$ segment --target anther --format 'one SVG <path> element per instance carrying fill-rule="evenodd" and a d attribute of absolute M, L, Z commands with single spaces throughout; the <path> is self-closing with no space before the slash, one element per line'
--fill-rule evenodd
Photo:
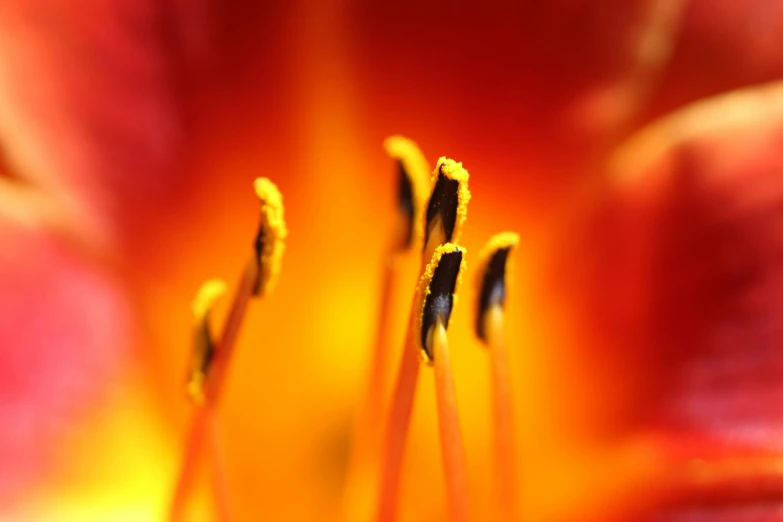
<path fill-rule="evenodd" d="M 493 236 L 479 254 L 478 285 L 478 296 L 475 327 L 477 337 L 484 343 L 488 342 L 485 326 L 485 317 L 493 306 L 505 307 L 506 290 L 509 268 L 509 255 L 511 251 L 519 242 L 519 237 L 516 233 L 504 232 Z"/>
<path fill-rule="evenodd" d="M 433 189 L 426 208 L 424 234 L 424 254 L 425 258 L 439 245 L 450 242 L 457 243 L 460 238 L 464 222 L 467 216 L 467 205 L 470 199 L 470 193 L 468 189 L 468 172 L 463 168 L 462 164 L 441 156 L 432 176 Z"/>
<path fill-rule="evenodd" d="M 456 297 L 455 295 L 459 287 L 464 266 L 463 259 L 465 249 L 450 242 L 437 247 L 420 281 L 418 297 L 422 309 L 417 322 L 417 330 L 420 343 L 419 347 L 424 361 L 431 365 L 434 357 L 432 347 L 432 330 L 439 320 L 447 328 Z"/>
<path fill-rule="evenodd" d="M 385 140 L 384 147 L 388 155 L 397 162 L 399 175 L 398 182 L 398 195 L 397 204 L 400 221 L 398 236 L 395 247 L 400 250 L 406 250 L 411 248 L 421 240 L 421 233 L 418 225 L 423 210 L 424 200 L 427 196 L 428 188 L 428 168 L 426 160 L 417 145 L 412 141 L 401 136 L 393 136 Z"/>
<path fill-rule="evenodd" d="M 282 196 L 275 184 L 266 178 L 256 178 L 254 185 L 255 191 L 261 203 L 261 213 L 259 229 L 255 241 L 255 249 L 258 266 L 258 275 L 253 290 L 253 296 L 263 296 L 267 294 L 273 289 L 280 271 L 285 246 L 284 241 L 287 236 L 287 231 L 284 219 L 284 210 Z"/>
<path fill-rule="evenodd" d="M 226 293 L 226 284 L 221 279 L 212 279 L 204 282 L 197 293 L 192 306 L 194 325 L 194 347 L 187 387 L 188 395 L 195 404 L 200 405 L 205 401 L 204 385 L 209 373 L 215 352 L 215 343 L 209 323 L 209 317 L 216 301 Z"/>

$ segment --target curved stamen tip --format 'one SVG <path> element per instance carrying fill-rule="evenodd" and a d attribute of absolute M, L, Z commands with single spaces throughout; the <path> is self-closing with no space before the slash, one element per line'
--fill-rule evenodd
<path fill-rule="evenodd" d="M 510 268 L 509 255 L 511 250 L 519 244 L 519 235 L 510 231 L 493 235 L 483 248 L 479 255 L 479 267 L 477 273 L 478 299 L 476 307 L 476 335 L 483 343 L 488 341 L 484 326 L 486 313 L 494 306 L 498 306 L 502 308 L 505 304 L 506 290 L 508 283 Z"/>
<path fill-rule="evenodd" d="M 456 294 L 460 286 L 465 264 L 463 260 L 465 252 L 464 248 L 452 243 L 447 243 L 437 247 L 420 281 L 416 301 L 420 303 L 421 311 L 417 318 L 416 327 L 418 347 L 424 361 L 428 364 L 433 363 L 432 332 L 434 327 L 439 319 L 447 328 L 452 310 L 457 298 Z"/>
<path fill-rule="evenodd" d="M 258 263 L 258 276 L 253 291 L 253 296 L 263 296 L 271 292 L 275 284 L 281 268 L 282 258 L 285 248 L 284 240 L 287 236 L 287 230 L 284 218 L 283 198 L 276 185 L 266 178 L 257 178 L 254 183 L 255 191 L 261 203 L 261 213 L 260 224 L 255 243 L 256 258 Z"/>
<path fill-rule="evenodd" d="M 217 300 L 226 293 L 226 283 L 219 279 L 212 279 L 204 282 L 197 293 L 192 305 L 192 310 L 194 322 L 194 346 L 187 386 L 188 395 L 195 404 L 203 404 L 205 399 L 204 384 L 209 373 L 215 350 L 215 344 L 209 324 L 209 316 Z"/>
<path fill-rule="evenodd" d="M 462 167 L 463 164 L 444 157 L 440 157 L 432 176 L 433 189 L 427 206 L 425 218 L 425 254 L 427 245 L 443 244 L 448 242 L 457 243 L 460 238 L 463 226 L 467 216 L 467 206 L 471 196 L 468 187 L 469 174 L 467 170 Z"/>
<path fill-rule="evenodd" d="M 410 139 L 400 136 L 391 136 L 384 141 L 384 147 L 388 155 L 397 161 L 399 169 L 398 200 L 398 209 L 400 218 L 398 246 L 402 251 L 411 248 L 420 241 L 422 232 L 416 224 L 421 222 L 420 218 L 423 211 L 424 201 L 427 196 L 428 188 L 428 166 L 427 162 L 418 146 Z"/>

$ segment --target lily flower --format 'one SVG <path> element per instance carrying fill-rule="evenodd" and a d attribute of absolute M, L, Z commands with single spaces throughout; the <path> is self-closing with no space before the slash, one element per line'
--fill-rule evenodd
<path fill-rule="evenodd" d="M 780 311 L 781 145 L 783 138 L 783 4 L 777 0 L 616 0 L 458 5 L 435 0 L 394 2 L 296 0 L 283 3 L 231 2 L 10 0 L 0 6 L 0 286 L 0 517 L 21 520 L 164 520 L 173 491 L 191 407 L 185 390 L 191 350 L 191 299 L 207 278 L 235 282 L 254 245 L 259 220 L 251 183 L 258 177 L 272 178 L 285 199 L 288 236 L 284 265 L 273 294 L 249 304 L 227 375 L 215 426 L 230 512 L 238 520 L 340 520 L 352 433 L 372 350 L 383 256 L 393 229 L 398 164 L 385 155 L 382 141 L 398 132 L 416 140 L 431 168 L 441 154 L 456 158 L 470 170 L 471 209 L 459 244 L 474 253 L 498 230 L 519 233 L 504 312 L 514 419 L 517 517 L 521 520 L 719 520 L 775 520 L 783 500 L 783 360 Z M 474 333 L 473 296 L 467 284 L 449 321 L 450 356 L 465 448 L 471 520 L 495 519 L 490 364 Z M 397 502 L 398 520 L 447 520 L 446 489 L 440 460 L 435 391 L 425 386 L 416 395 Z M 411 276 L 394 282 L 399 300 L 391 306 L 388 361 L 399 361 L 418 259 Z M 206 468 L 193 494 L 195 519 L 213 520 Z M 210 313 L 214 325 L 222 325 L 228 310 L 222 299 Z"/>

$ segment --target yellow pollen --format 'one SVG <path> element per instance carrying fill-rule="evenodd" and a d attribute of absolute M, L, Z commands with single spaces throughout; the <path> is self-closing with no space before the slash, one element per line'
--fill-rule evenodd
<path fill-rule="evenodd" d="M 217 300 L 225 294 L 227 287 L 224 281 L 217 279 L 211 279 L 204 282 L 200 288 L 192 304 L 192 309 L 194 324 L 194 347 L 189 378 L 187 386 L 187 392 L 192 401 L 197 404 L 203 404 L 205 399 L 204 392 L 204 383 L 208 374 L 211 360 L 215 348 L 215 344 L 212 338 L 209 326 L 209 316 Z"/>
<path fill-rule="evenodd" d="M 502 232 L 492 236 L 483 247 L 478 256 L 478 266 L 475 279 L 476 295 L 476 318 L 477 324 L 481 324 L 484 319 L 483 315 L 487 314 L 489 310 L 482 307 L 486 304 L 481 302 L 482 292 L 491 262 L 496 253 L 501 250 L 510 250 L 516 247 L 519 243 L 520 238 L 518 234 L 513 232 Z M 513 256 L 509 255 L 506 259 L 504 265 L 504 272 L 502 280 L 504 289 L 512 286 L 513 262 Z M 486 339 L 479 334 L 479 338 L 482 342 L 486 342 Z"/>
<path fill-rule="evenodd" d="M 413 213 L 412 224 L 408 225 L 412 227 L 412 236 L 410 241 L 405 247 L 414 248 L 422 241 L 423 232 L 418 225 L 422 220 L 422 214 L 430 190 L 429 169 L 428 162 L 414 141 L 398 135 L 387 138 L 383 145 L 389 157 L 400 162 L 411 186 L 413 198 Z"/>
<path fill-rule="evenodd" d="M 432 293 L 430 287 L 433 277 L 442 257 L 446 254 L 459 251 L 462 252 L 462 260 L 460 264 L 459 269 L 454 288 L 452 309 L 457 304 L 458 296 L 458 292 L 461 286 L 466 263 L 465 258 L 466 252 L 465 248 L 453 243 L 446 243 L 437 247 L 434 252 L 429 263 L 426 266 L 419 282 L 416 295 L 416 309 L 418 312 L 415 317 L 414 330 L 415 345 L 418 349 L 421 355 L 422 361 L 429 365 L 433 362 L 427 352 L 426 347 L 422 345 L 420 334 L 423 328 L 424 315 L 427 296 Z M 432 332 L 427 332 L 428 337 Z"/>
<path fill-rule="evenodd" d="M 461 162 L 457 162 L 445 157 L 440 157 L 432 174 L 431 182 L 433 186 L 441 172 L 445 177 L 459 182 L 459 186 L 457 194 L 458 200 L 457 213 L 457 217 L 452 235 L 448 240 L 452 243 L 459 243 L 465 222 L 467 218 L 467 212 L 468 204 L 471 198 L 471 194 L 468 187 L 469 178 L 469 174 Z"/>
<path fill-rule="evenodd" d="M 431 176 L 431 187 L 432 191 L 423 212 L 426 243 L 423 248 L 422 263 L 428 262 L 437 246 L 447 242 L 458 243 L 460 239 L 467 216 L 467 209 L 471 196 L 468 186 L 469 174 L 467 170 L 463 168 L 462 163 L 444 157 L 440 157 Z M 446 229 L 446 225 L 443 221 L 444 213 L 450 214 L 452 209 L 439 209 L 435 216 L 428 216 L 429 208 L 433 203 L 432 198 L 436 196 L 435 191 L 437 182 L 441 174 L 447 179 L 457 181 L 456 208 L 453 212 L 454 222 L 450 236 Z"/>
<path fill-rule="evenodd" d="M 254 296 L 263 296 L 271 292 L 275 285 L 280 272 L 287 234 L 287 230 L 284 218 L 283 198 L 276 185 L 266 178 L 257 178 L 254 183 L 255 191 L 261 203 L 261 211 L 260 226 L 256 242 L 256 250 L 258 265 L 258 277 L 254 292 Z"/>

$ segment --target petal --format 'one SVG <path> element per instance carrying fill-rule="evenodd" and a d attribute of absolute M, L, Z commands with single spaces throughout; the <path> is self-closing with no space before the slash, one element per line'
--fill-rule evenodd
<path fill-rule="evenodd" d="M 358 2 L 348 21 L 354 42 L 351 54 L 356 56 L 356 74 L 367 99 L 368 122 L 379 141 L 385 133 L 399 130 L 420 140 L 424 150 L 455 150 L 482 175 L 502 183 L 505 191 L 512 187 L 517 204 L 533 209 L 547 202 L 546 198 L 573 189 L 573 182 L 588 173 L 584 170 L 604 153 L 645 100 L 651 83 L 667 60 L 681 2 L 633 0 L 593 2 L 538 2 L 464 5 L 438 1 L 394 3 Z"/>
<path fill-rule="evenodd" d="M 127 1 L 107 3 L 92 0 L 43 2 L 4 1 L 0 8 L 0 142 L 5 159 L 14 176 L 42 195 L 59 211 L 52 222 L 66 222 L 83 236 L 107 241 L 116 229 L 116 222 L 131 223 L 129 208 L 139 210 L 170 186 L 182 132 L 178 110 L 177 71 L 169 60 L 174 51 L 166 39 L 166 11 L 154 3 Z"/>
<path fill-rule="evenodd" d="M 0 336 L 2 348 L 0 352 L 0 454 L 0 498 L 5 508 L 11 508 L 21 491 L 27 491 L 57 457 L 56 448 L 61 437 L 76 427 L 77 421 L 99 402 L 129 345 L 128 312 L 116 282 L 95 264 L 86 262 L 83 256 L 54 235 L 45 231 L 27 228 L 2 220 L 0 224 L 0 241 L 5 247 L 0 255 Z"/>
<path fill-rule="evenodd" d="M 66 461 L 65 467 L 81 468 L 90 455 L 64 459 L 60 449 L 63 438 L 80 430 L 87 415 L 96 413 L 111 390 L 117 371 L 128 363 L 128 348 L 136 343 L 126 288 L 117 280 L 118 269 L 104 260 L 120 258 L 125 229 L 143 224 L 147 207 L 170 193 L 181 158 L 182 131 L 179 74 L 197 57 L 200 38 L 197 9 L 188 9 L 187 16 L 176 17 L 172 7 L 148 1 L 105 2 L 82 0 L 75 2 L 10 1 L 0 4 L 0 149 L 2 157 L 0 184 L 0 238 L 4 247 L 0 257 L 0 334 L 4 346 L 0 357 L 0 458 L 5 464 L 0 472 L 0 496 L 5 499 L 35 485 L 43 472 L 52 472 L 52 463 Z M 173 60 L 182 53 L 184 62 Z M 179 24 L 188 23 L 186 32 Z"/>
<path fill-rule="evenodd" d="M 665 503 L 670 508 L 649 510 L 655 520 L 679 520 L 690 513 L 688 520 L 766 520 L 778 512 L 783 493 L 783 365 L 781 307 L 783 300 L 783 157 L 783 82 L 723 95 L 686 108 L 643 130 L 616 152 L 609 170 L 608 189 L 582 229 L 584 238 L 570 237 L 581 246 L 585 261 L 576 269 L 560 265 L 574 295 L 583 295 L 576 314 L 585 336 L 575 353 L 585 364 L 582 385 L 598 388 L 594 404 L 603 404 L 598 441 L 627 437 L 646 440 L 649 448 L 659 453 L 659 470 L 647 469 L 652 485 L 634 497 L 637 502 Z"/>
<path fill-rule="evenodd" d="M 681 30 L 667 70 L 646 114 L 647 118 L 660 115 L 697 99 L 734 89 L 777 79 L 783 75 L 783 3 L 778 0 L 753 0 L 738 2 L 731 0 L 689 0 L 682 14 Z"/>

